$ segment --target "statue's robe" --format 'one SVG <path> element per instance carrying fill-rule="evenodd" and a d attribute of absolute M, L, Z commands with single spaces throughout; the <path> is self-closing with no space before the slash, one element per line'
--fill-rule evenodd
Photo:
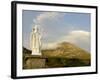
<path fill-rule="evenodd" d="M 32 32 L 31 35 L 31 45 L 32 55 L 41 55 L 41 50 L 40 52 L 41 44 L 41 39 L 40 41 L 41 38 L 39 34 L 39 32 Z"/>

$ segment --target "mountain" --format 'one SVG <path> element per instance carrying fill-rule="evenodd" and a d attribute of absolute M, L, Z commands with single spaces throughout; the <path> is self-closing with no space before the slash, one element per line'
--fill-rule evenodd
<path fill-rule="evenodd" d="M 90 66 L 91 64 L 91 54 L 88 52 L 80 48 L 73 44 L 66 42 L 61 42 L 63 43 L 59 43 L 57 48 L 53 49 L 46 49 L 41 51 L 42 53 L 42 57 L 46 58 L 46 68 L 62 67 L 73 67 L 86 66 Z M 25 56 L 27 55 L 31 55 L 32 57 L 31 52 L 31 51 L 23 47 L 23 55 L 24 53 L 23 58 L 23 65 L 25 62 Z"/>
<path fill-rule="evenodd" d="M 42 50 L 43 55 L 46 56 L 59 57 L 68 58 L 73 59 L 71 58 L 85 59 L 90 59 L 90 53 L 78 47 L 73 44 L 66 42 L 64 42 L 57 45 L 59 46 L 55 49 Z"/>

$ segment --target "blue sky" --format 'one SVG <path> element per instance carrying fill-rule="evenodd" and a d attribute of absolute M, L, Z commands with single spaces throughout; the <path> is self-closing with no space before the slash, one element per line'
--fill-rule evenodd
<path fill-rule="evenodd" d="M 91 27 L 90 23 L 90 19 L 91 21 L 90 16 L 92 16 L 88 13 L 79 13 L 63 12 L 51 12 L 35 11 L 27 10 L 23 10 L 22 17 L 22 27 L 23 29 L 22 33 L 23 37 L 22 36 L 23 40 L 23 46 L 29 49 L 30 49 L 29 42 L 30 44 L 30 34 L 33 26 L 34 27 L 35 25 L 39 25 L 38 26 L 40 30 L 40 32 L 42 36 L 42 40 L 43 46 L 41 47 L 46 48 L 51 48 L 55 47 L 57 43 L 65 41 L 68 42 L 72 43 L 90 52 L 90 25 Z"/>

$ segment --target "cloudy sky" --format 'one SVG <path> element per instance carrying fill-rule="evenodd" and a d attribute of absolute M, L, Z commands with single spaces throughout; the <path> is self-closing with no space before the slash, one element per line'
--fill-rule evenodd
<path fill-rule="evenodd" d="M 90 22 L 90 14 L 88 13 L 79 13 L 63 12 L 49 12 L 35 11 L 27 10 L 23 10 L 22 17 L 23 20 L 22 21 L 23 31 L 22 32 L 23 38 L 22 36 L 23 40 L 23 46 L 29 49 L 30 49 L 30 34 L 32 30 L 32 27 L 36 26 L 34 25 L 38 25 L 38 27 L 39 27 L 42 38 L 42 48 L 52 48 L 56 47 L 56 44 L 60 42 L 69 42 L 74 44 L 89 52 L 90 52 L 90 25 L 91 27 Z"/>

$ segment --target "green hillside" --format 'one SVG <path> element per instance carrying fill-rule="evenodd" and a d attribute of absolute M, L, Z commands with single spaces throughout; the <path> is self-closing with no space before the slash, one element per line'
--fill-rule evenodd
<path fill-rule="evenodd" d="M 46 50 L 42 50 L 42 52 L 43 56 L 47 56 L 58 57 L 68 58 L 72 58 L 85 59 L 90 59 L 90 53 L 89 53 L 82 49 L 70 43 L 64 42 L 60 44 L 59 44 L 57 48 L 55 49 L 53 49 L 49 50 L 51 49 Z"/>
<path fill-rule="evenodd" d="M 86 51 L 72 44 L 67 42 L 62 42 L 64 43 L 59 43 L 57 48 L 55 49 L 50 49 L 42 50 L 42 56 L 45 57 L 46 57 L 46 68 L 47 68 L 50 67 L 48 68 L 59 67 L 75 67 L 79 66 L 77 67 L 82 66 L 90 66 L 91 57 L 90 53 L 89 53 Z M 23 66 L 25 62 L 25 56 L 30 55 L 31 57 L 31 51 L 25 48 L 23 48 Z"/>

